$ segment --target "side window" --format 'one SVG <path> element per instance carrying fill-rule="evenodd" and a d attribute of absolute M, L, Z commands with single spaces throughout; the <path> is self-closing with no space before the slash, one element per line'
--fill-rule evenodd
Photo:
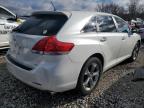
<path fill-rule="evenodd" d="M 84 32 L 96 32 L 97 31 L 96 22 L 96 17 L 95 17 L 91 18 L 91 20 L 87 23 L 89 24 L 85 24 L 87 25 L 81 30 Z"/>
<path fill-rule="evenodd" d="M 123 20 L 117 17 L 115 17 L 116 23 L 117 21 L 118 29 L 119 32 L 128 33 L 130 32 L 130 30 L 127 23 Z"/>
<path fill-rule="evenodd" d="M 111 16 L 97 16 L 97 22 L 99 29 L 100 32 L 117 32 L 117 30 L 114 22 Z"/>
<path fill-rule="evenodd" d="M 14 17 L 13 15 L 4 9 L 2 8 L 0 8 L 0 19 L 6 19 Z"/>

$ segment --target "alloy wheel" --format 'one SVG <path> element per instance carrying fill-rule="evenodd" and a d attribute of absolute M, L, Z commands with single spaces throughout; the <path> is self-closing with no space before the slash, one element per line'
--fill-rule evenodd
<path fill-rule="evenodd" d="M 93 89 L 97 83 L 99 77 L 100 69 L 97 63 L 91 63 L 87 68 L 84 74 L 83 82 L 83 86 L 86 91 L 89 91 Z"/>

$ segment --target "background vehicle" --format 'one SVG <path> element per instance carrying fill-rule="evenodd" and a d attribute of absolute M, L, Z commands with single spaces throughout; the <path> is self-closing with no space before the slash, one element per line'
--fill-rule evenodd
<path fill-rule="evenodd" d="M 2 6 L 0 6 L 0 49 L 3 49 L 8 48 L 9 45 L 8 34 L 10 32 L 21 23 L 20 19 L 18 20 L 16 15 L 7 9 Z"/>
<path fill-rule="evenodd" d="M 139 31 L 138 31 L 141 37 L 141 39 L 144 43 L 144 28 L 140 28 Z"/>
<path fill-rule="evenodd" d="M 134 30 L 136 30 L 138 34 L 140 34 L 142 41 L 144 41 L 144 22 L 143 21 L 139 19 L 140 20 L 135 20 L 137 21 L 133 20 L 132 19 L 131 23 L 130 27 Z M 138 19 L 138 18 L 137 17 L 137 19 Z"/>
<path fill-rule="evenodd" d="M 61 92 L 72 89 L 77 88 L 83 95 L 90 93 L 96 86 L 100 78 L 101 73 L 128 58 L 132 61 L 136 60 L 138 53 L 140 45 L 140 36 L 137 34 L 131 32 L 129 28 L 127 23 L 122 19 L 117 16 L 109 14 L 104 13 L 86 12 L 77 12 L 74 11 L 70 12 L 37 12 L 32 15 L 29 19 L 20 26 L 13 30 L 13 32 L 10 37 L 10 49 L 8 52 L 6 57 L 8 70 L 17 78 L 26 83 L 36 88 L 43 90 L 48 90 L 54 92 Z"/>

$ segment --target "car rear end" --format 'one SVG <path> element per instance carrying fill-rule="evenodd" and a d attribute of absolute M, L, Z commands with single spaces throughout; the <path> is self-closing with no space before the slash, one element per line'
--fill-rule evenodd
<path fill-rule="evenodd" d="M 76 86 L 77 80 L 75 74 L 69 74 L 76 70 L 72 68 L 77 64 L 72 63 L 69 57 L 68 58 L 68 54 L 73 48 L 75 43 L 59 41 L 57 37 L 57 36 L 63 27 L 67 23 L 71 16 L 71 13 L 66 14 L 61 12 L 37 12 L 39 13 L 34 13 L 30 18 L 21 25 L 15 29 L 13 31 L 10 36 L 10 49 L 8 52 L 6 57 L 8 70 L 17 78 L 23 82 L 29 85 L 42 90 L 47 90 L 55 92 L 59 92 L 74 88 Z"/>

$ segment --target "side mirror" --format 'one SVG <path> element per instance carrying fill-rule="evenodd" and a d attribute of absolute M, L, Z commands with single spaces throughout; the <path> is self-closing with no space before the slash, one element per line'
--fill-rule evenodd
<path fill-rule="evenodd" d="M 137 29 L 132 29 L 131 32 L 134 33 L 138 33 L 139 30 Z"/>

